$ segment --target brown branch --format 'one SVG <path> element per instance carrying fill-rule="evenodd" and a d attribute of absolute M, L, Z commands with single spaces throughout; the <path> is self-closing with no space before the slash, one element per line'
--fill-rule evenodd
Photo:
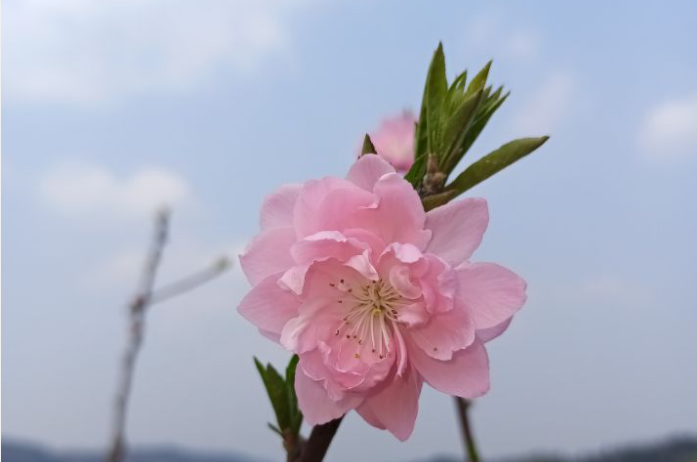
<path fill-rule="evenodd" d="M 163 209 L 157 213 L 153 238 L 147 255 L 138 290 L 129 307 L 129 327 L 128 342 L 123 355 L 114 411 L 113 430 L 110 446 L 105 458 L 105 462 L 121 462 L 126 456 L 126 438 L 125 434 L 128 408 L 137 358 L 144 340 L 145 317 L 147 309 L 154 304 L 165 301 L 201 286 L 222 274 L 229 266 L 229 261 L 225 258 L 220 259 L 210 266 L 178 281 L 155 290 L 154 285 L 163 254 L 163 250 L 169 236 L 169 223 L 170 211 Z"/>
<path fill-rule="evenodd" d="M 468 412 L 471 405 L 471 401 L 458 397 L 454 397 L 456 405 L 461 428 L 462 432 L 463 442 L 470 462 L 480 462 L 480 459 L 475 442 L 470 422 Z"/>
<path fill-rule="evenodd" d="M 333 439 L 344 416 L 321 425 L 314 426 L 308 439 L 302 446 L 301 457 L 297 462 L 322 462 Z"/>

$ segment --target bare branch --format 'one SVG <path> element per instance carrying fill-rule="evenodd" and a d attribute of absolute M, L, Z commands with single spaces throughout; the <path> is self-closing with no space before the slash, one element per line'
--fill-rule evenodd
<path fill-rule="evenodd" d="M 128 405 L 130 398 L 136 362 L 143 342 L 147 309 L 154 304 L 165 301 L 197 288 L 224 273 L 230 265 L 227 258 L 220 258 L 211 266 L 173 283 L 156 290 L 154 288 L 158 270 L 162 260 L 164 247 L 168 239 L 170 211 L 163 209 L 156 216 L 153 238 L 146 259 L 136 295 L 128 306 L 129 320 L 128 342 L 123 354 L 114 411 L 113 430 L 110 446 L 105 458 L 105 462 L 121 462 L 126 456 L 126 429 Z"/>
<path fill-rule="evenodd" d="M 159 288 L 153 292 L 150 301 L 151 306 L 176 297 L 193 290 L 211 281 L 219 276 L 231 266 L 229 261 L 226 257 L 222 257 L 209 266 L 179 280 Z"/>
<path fill-rule="evenodd" d="M 159 211 L 156 217 L 154 233 L 150 249 L 146 259 L 137 294 L 129 305 L 129 341 L 124 352 L 121 367 L 121 374 L 115 403 L 113 429 L 111 444 L 105 459 L 108 462 L 120 462 L 125 457 L 125 431 L 129 398 L 131 393 L 135 364 L 142 344 L 145 324 L 145 310 L 150 301 L 158 269 L 161 262 L 163 250 L 168 237 L 169 225 L 169 211 L 165 209 Z"/>

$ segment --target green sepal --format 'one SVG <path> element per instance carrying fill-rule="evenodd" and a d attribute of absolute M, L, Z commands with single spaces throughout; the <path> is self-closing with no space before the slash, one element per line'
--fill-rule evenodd
<path fill-rule="evenodd" d="M 360 157 L 366 154 L 377 154 L 377 151 L 369 135 L 370 134 L 366 134 L 362 145 Z"/>

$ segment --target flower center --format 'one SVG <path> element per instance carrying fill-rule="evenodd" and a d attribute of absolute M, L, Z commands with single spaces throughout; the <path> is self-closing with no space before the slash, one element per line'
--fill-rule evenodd
<path fill-rule="evenodd" d="M 356 289 L 347 286 L 342 278 L 338 284 L 329 284 L 343 293 L 337 303 L 347 305 L 348 311 L 341 324 L 335 331 L 336 336 L 344 335 L 348 340 L 356 341 L 359 346 L 359 350 L 355 355 L 356 360 L 361 357 L 361 351 L 365 351 L 369 347 L 371 353 L 383 359 L 390 350 L 391 338 L 396 327 L 392 324 L 398 321 L 399 308 L 404 303 L 402 298 L 388 282 L 382 280 L 372 281 Z"/>

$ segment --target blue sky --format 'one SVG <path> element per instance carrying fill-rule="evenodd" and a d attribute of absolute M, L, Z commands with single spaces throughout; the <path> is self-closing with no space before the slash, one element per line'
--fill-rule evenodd
<path fill-rule="evenodd" d="M 493 57 L 492 81 L 505 84 L 513 93 L 470 152 L 473 159 L 516 137 L 552 134 L 552 139 L 536 153 L 470 192 L 488 199 L 492 221 L 477 259 L 503 263 L 529 280 L 529 301 L 506 335 L 490 345 L 493 390 L 475 405 L 474 424 L 485 455 L 497 456 L 539 450 L 574 452 L 697 430 L 693 411 L 697 409 L 695 357 L 697 230 L 697 60 L 695 56 L 697 6 L 692 2 L 500 2 L 296 1 L 176 2 L 7 0 L 3 6 L 3 245 L 3 435 L 35 439 L 60 447 L 101 447 L 106 441 L 117 360 L 124 336 L 123 306 L 134 289 L 155 206 L 164 202 L 174 207 L 173 235 L 162 273 L 163 282 L 185 274 L 223 254 L 234 255 L 256 231 L 258 208 L 264 195 L 282 184 L 327 175 L 344 175 L 362 135 L 387 115 L 418 106 L 428 61 L 439 40 L 444 43 L 450 76 L 464 68 L 477 69 Z M 135 443 L 175 442 L 187 446 L 236 450 L 272 459 L 282 450 L 264 424 L 272 415 L 251 365 L 252 354 L 281 365 L 288 355 L 258 335 L 234 310 L 248 286 L 237 269 L 214 283 L 153 311 L 134 395 L 130 434 Z M 404 444 L 350 416 L 331 449 L 336 460 L 396 461 L 461 450 L 450 399 L 427 389 L 414 436 Z"/>

